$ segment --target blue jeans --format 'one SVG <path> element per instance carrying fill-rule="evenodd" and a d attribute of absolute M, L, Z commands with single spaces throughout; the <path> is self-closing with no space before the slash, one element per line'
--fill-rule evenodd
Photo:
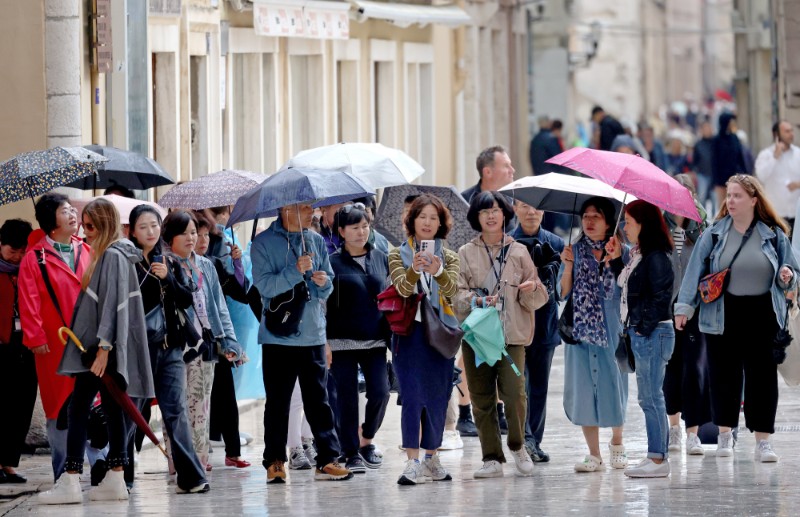
<path fill-rule="evenodd" d="M 206 482 L 204 466 L 200 462 L 193 445 L 191 429 L 187 414 L 186 403 L 186 375 L 182 349 L 178 347 L 164 349 L 158 345 L 149 347 L 156 396 L 162 415 L 163 423 L 170 440 L 171 455 L 177 475 L 177 485 L 181 488 L 187 490 Z"/>
<path fill-rule="evenodd" d="M 675 332 L 671 321 L 659 323 L 650 336 L 637 335 L 633 328 L 628 329 L 631 339 L 631 343 L 636 365 L 636 375 L 638 390 L 639 404 L 644 413 L 648 445 L 647 457 L 654 459 L 668 459 L 669 426 L 662 386 L 664 381 L 666 366 L 673 353 L 675 341 Z"/>
<path fill-rule="evenodd" d="M 54 476 L 56 482 L 64 470 L 66 461 L 67 447 L 67 436 L 68 432 L 66 429 L 62 430 L 57 430 L 57 419 L 46 419 L 46 428 L 48 440 L 51 451 L 51 459 Z"/>

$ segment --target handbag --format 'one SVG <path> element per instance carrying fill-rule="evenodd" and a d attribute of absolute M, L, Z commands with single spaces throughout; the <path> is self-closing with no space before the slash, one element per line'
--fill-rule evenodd
<path fill-rule="evenodd" d="M 619 337 L 619 341 L 615 353 L 615 358 L 621 373 L 635 373 L 635 358 L 632 349 L 631 337 L 626 328 L 623 330 Z"/>
<path fill-rule="evenodd" d="M 163 306 L 159 303 L 145 315 L 145 319 L 147 331 L 147 336 L 148 344 L 164 344 L 166 340 L 167 326 Z"/>
<path fill-rule="evenodd" d="M 443 322 L 439 317 L 430 301 L 429 297 L 425 296 L 421 301 L 421 314 L 423 327 L 428 344 L 441 354 L 445 359 L 453 359 L 456 355 L 460 346 L 464 331 L 459 327 L 452 327 Z"/>
<path fill-rule="evenodd" d="M 194 360 L 199 356 L 205 353 L 208 345 L 189 318 L 184 309 L 176 308 L 176 313 L 185 341 L 183 344 L 183 359 L 186 364 Z"/>
<path fill-rule="evenodd" d="M 718 299 L 726 290 L 730 280 L 730 270 L 732 266 L 752 232 L 756 221 L 754 219 L 750 226 L 743 236 L 741 242 L 728 267 L 716 273 L 710 273 L 700 278 L 698 289 L 701 299 L 705 303 L 710 303 Z M 710 266 L 710 256 L 705 258 L 708 269 Z"/>
<path fill-rule="evenodd" d="M 263 314 L 266 328 L 274 335 L 283 337 L 296 336 L 300 334 L 299 328 L 302 321 L 302 315 L 307 302 L 310 301 L 310 293 L 305 281 L 301 281 L 292 288 L 272 298 L 269 304 L 264 310 Z"/>
<path fill-rule="evenodd" d="M 792 299 L 786 299 L 786 309 L 784 326 L 778 330 L 773 340 L 773 348 L 772 352 L 774 361 L 778 365 L 782 364 L 786 359 L 787 355 L 786 349 L 791 343 L 793 338 L 789 330 L 789 311 L 793 304 Z"/>
<path fill-rule="evenodd" d="M 419 293 L 415 293 L 407 298 L 401 296 L 393 284 L 377 295 L 378 304 L 378 309 L 384 314 L 392 332 L 397 335 L 404 336 L 410 335 L 413 329 L 413 325 L 419 302 L 425 294 Z"/>
<path fill-rule="evenodd" d="M 578 342 L 573 336 L 574 325 L 573 310 L 573 297 L 570 295 L 567 299 L 561 314 L 558 320 L 558 331 L 561 338 L 564 343 L 572 345 L 578 344 Z"/>

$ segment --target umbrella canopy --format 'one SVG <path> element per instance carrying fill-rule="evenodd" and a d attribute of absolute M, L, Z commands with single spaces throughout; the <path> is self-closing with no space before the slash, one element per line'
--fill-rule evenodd
<path fill-rule="evenodd" d="M 446 187 L 417 185 L 400 185 L 386 188 L 383 193 L 382 199 L 375 220 L 375 229 L 385 236 L 393 245 L 398 246 L 407 239 L 404 224 L 401 217 L 403 213 L 405 199 L 409 196 L 426 193 L 435 195 L 441 199 L 450 212 L 453 220 L 453 225 L 446 239 L 449 247 L 455 251 L 478 235 L 469 224 L 466 217 L 469 205 L 453 186 Z"/>
<path fill-rule="evenodd" d="M 330 170 L 340 170 L 348 172 L 359 179 L 373 190 L 384 187 L 407 184 L 421 176 L 425 171 L 421 165 L 402 151 L 376 143 L 341 143 L 302 151 L 289 160 L 280 170 L 291 167 Z"/>
<path fill-rule="evenodd" d="M 74 181 L 67 186 L 84 190 L 99 188 L 103 189 L 115 186 L 121 186 L 130 189 L 146 189 L 175 183 L 171 176 L 154 160 L 140 153 L 106 146 L 94 145 L 85 145 L 84 148 L 106 157 L 108 161 L 97 167 L 97 174 L 91 177 L 87 177 Z"/>
<path fill-rule="evenodd" d="M 701 218 L 690 192 L 673 178 L 650 162 L 636 155 L 582 148 L 573 148 L 548 160 L 546 162 L 564 166 L 599 180 L 611 186 L 635 196 L 673 214 L 689 218 L 699 222 Z"/>
<path fill-rule="evenodd" d="M 507 358 L 516 374 L 520 376 L 520 372 L 507 352 L 505 346 L 505 339 L 501 320 L 498 312 L 495 307 L 474 308 L 467 318 L 462 322 L 461 327 L 465 332 L 463 338 L 471 347 L 475 353 L 477 366 L 484 362 L 493 367 L 503 357 Z"/>
<path fill-rule="evenodd" d="M 153 207 L 161 214 L 162 218 L 166 217 L 167 211 L 160 206 L 152 202 L 129 198 L 112 194 L 109 195 L 99 196 L 91 198 L 80 198 L 70 199 L 70 204 L 80 212 L 82 212 L 86 205 L 95 200 L 102 198 L 107 200 L 113 204 L 117 209 L 120 215 L 121 224 L 128 224 L 131 211 L 137 206 L 144 204 Z"/>
<path fill-rule="evenodd" d="M 267 175 L 241 170 L 222 170 L 173 187 L 157 203 L 166 208 L 182 208 L 198 210 L 235 204 L 240 197 L 257 187 L 267 179 Z"/>
<path fill-rule="evenodd" d="M 635 200 L 634 196 L 614 188 L 596 179 L 555 173 L 550 173 L 538 176 L 528 176 L 515 181 L 498 190 L 529 205 L 540 210 L 570 214 L 577 214 L 585 201 L 596 196 L 609 198 L 615 206 L 617 212 L 624 202 L 629 202 Z"/>
<path fill-rule="evenodd" d="M 346 172 L 325 170 L 291 168 L 277 172 L 262 183 L 238 199 L 228 222 L 228 227 L 244 221 L 276 216 L 279 208 L 295 204 L 312 203 L 315 208 L 345 202 L 356 198 L 374 195 L 373 191 L 358 179 Z"/>
<path fill-rule="evenodd" d="M 103 156 L 80 147 L 55 147 L 50 149 L 23 153 L 19 154 L 0 164 L 0 205 L 16 202 L 28 197 L 33 198 L 76 180 L 94 174 L 98 164 L 107 160 Z"/>

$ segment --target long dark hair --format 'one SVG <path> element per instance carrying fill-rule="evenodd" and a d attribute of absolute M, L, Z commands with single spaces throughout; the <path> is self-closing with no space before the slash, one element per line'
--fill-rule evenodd
<path fill-rule="evenodd" d="M 626 205 L 625 212 L 642 226 L 638 237 L 639 248 L 643 256 L 658 251 L 671 252 L 674 247 L 670 232 L 660 209 L 653 205 L 643 200 L 636 200 Z"/>

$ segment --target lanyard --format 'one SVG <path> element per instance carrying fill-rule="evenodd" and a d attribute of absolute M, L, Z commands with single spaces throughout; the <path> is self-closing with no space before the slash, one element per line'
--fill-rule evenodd
<path fill-rule="evenodd" d="M 495 276 L 497 282 L 493 292 L 498 290 L 501 280 L 503 270 L 508 258 L 504 244 L 505 242 L 505 233 L 501 242 L 501 248 L 498 257 L 500 263 L 499 270 L 494 266 L 495 259 L 492 255 L 488 245 L 484 242 L 481 236 L 481 241 L 484 245 L 489 261 L 490 266 Z"/>

